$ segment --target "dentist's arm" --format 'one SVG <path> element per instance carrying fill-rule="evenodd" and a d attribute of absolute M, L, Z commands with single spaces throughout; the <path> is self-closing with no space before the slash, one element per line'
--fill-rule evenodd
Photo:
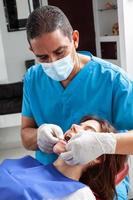
<path fill-rule="evenodd" d="M 71 165 L 88 163 L 89 162 L 104 154 L 122 154 L 129 155 L 133 154 L 133 131 L 130 131 L 126 133 L 107 133 L 103 133 L 89 132 L 85 131 L 76 135 L 72 138 L 71 139 L 66 146 L 66 148 L 67 152 L 61 154 L 60 156 L 64 159 L 66 163 Z"/>
<path fill-rule="evenodd" d="M 119 134 L 115 134 L 115 137 L 117 141 L 115 152 L 115 154 L 119 154 L 132 155 L 133 153 L 133 130 L 132 130 L 130 131 L 129 131 L 125 133 L 121 134 L 121 133 Z"/>
<path fill-rule="evenodd" d="M 33 119 L 25 117 L 22 117 L 21 124 L 22 124 L 21 129 L 21 137 L 22 143 L 25 148 L 29 150 L 36 150 L 37 148 L 37 130 L 35 121 Z"/>

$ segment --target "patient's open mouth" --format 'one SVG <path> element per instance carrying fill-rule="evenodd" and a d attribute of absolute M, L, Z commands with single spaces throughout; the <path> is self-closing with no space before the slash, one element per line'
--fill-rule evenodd
<path fill-rule="evenodd" d="M 79 133 L 78 132 L 77 133 L 69 130 L 64 134 L 64 139 L 67 143 L 75 134 Z M 96 132 L 96 128 L 92 126 L 87 125 L 87 129 L 83 130 L 82 131 L 95 132 Z M 81 130 L 80 128 L 79 132 L 80 132 Z"/>
<path fill-rule="evenodd" d="M 67 143 L 71 138 L 71 135 L 67 134 L 64 135 L 64 139 Z"/>

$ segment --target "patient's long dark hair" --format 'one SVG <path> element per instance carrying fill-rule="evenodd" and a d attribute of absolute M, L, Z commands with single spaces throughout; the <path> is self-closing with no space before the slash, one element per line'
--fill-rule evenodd
<path fill-rule="evenodd" d="M 115 180 L 116 176 L 120 170 L 124 167 L 124 163 L 126 162 L 127 158 L 127 156 L 123 155 L 111 155 L 107 154 L 99 157 L 100 163 L 98 164 L 88 166 L 87 170 L 84 172 L 83 173 L 79 181 L 87 185 L 91 188 L 93 192 L 97 194 L 97 198 L 98 197 L 103 200 L 113 200 L 113 199 L 116 194 L 116 198 L 117 196 L 115 188 Z M 99 118 L 87 116 L 80 121 L 83 122 L 84 122 L 88 120 L 96 120 L 100 123 L 101 127 L 101 132 L 111 132 L 115 133 L 116 131 L 107 121 L 98 119 Z"/>

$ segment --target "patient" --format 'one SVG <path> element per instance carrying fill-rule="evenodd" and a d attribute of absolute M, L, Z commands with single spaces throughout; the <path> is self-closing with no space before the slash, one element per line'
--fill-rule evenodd
<path fill-rule="evenodd" d="M 125 165 L 127 158 L 127 156 L 121 155 L 104 155 L 102 156 L 101 156 L 97 159 L 91 162 L 90 162 L 86 165 L 79 165 L 72 167 L 73 166 L 64 165 L 64 161 L 61 159 L 59 159 L 60 157 L 56 160 L 54 164 L 57 169 L 61 172 L 69 177 L 76 179 L 83 183 L 87 185 L 91 188 L 95 195 L 98 199 L 107 200 L 113 200 L 114 196 L 117 195 L 115 191 L 115 187 L 124 177 L 128 172 L 128 167 L 126 163 Z M 80 125 L 73 124 L 69 130 L 65 133 L 64 138 L 67 141 L 71 139 L 74 135 L 80 132 L 87 131 L 96 132 L 105 132 L 109 133 L 111 132 L 115 133 L 116 131 L 107 121 L 99 119 L 95 117 L 85 116 L 81 121 Z M 54 152 L 58 154 L 59 154 L 65 151 L 65 145 L 64 141 L 60 140 L 54 147 Z M 86 135 L 90 133 L 86 132 Z M 120 174 L 117 176 L 118 172 Z"/>
<path fill-rule="evenodd" d="M 12 195 L 12 199 L 16 200 L 20 199 L 27 200 L 35 199 L 40 200 L 74 200 L 88 200 L 86 199 L 93 200 L 97 199 L 108 200 L 112 200 L 115 194 L 115 185 L 116 175 L 124 168 L 124 164 L 126 160 L 126 156 L 116 155 L 103 155 L 97 159 L 87 164 L 83 165 L 79 165 L 71 166 L 66 164 L 60 157 L 52 164 L 45 166 L 40 163 L 36 160 L 29 156 L 21 159 L 11 160 L 6 160 L 1 164 L 0 169 L 0 188 L 1 200 L 5 200 L 10 198 Z M 68 140 L 70 140 L 72 136 L 81 132 L 85 131 L 88 135 L 90 131 L 103 132 L 114 132 L 114 128 L 107 122 L 91 117 L 85 117 L 79 125 L 74 124 L 64 135 L 64 140 L 60 140 L 54 147 L 53 151 L 59 155 L 59 154 L 65 151 L 65 146 Z M 125 176 L 128 171 L 123 175 Z"/>

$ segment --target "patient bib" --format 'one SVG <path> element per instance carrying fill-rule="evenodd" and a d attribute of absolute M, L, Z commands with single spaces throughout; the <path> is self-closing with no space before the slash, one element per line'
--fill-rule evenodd
<path fill-rule="evenodd" d="M 0 199 L 3 200 L 11 199 L 16 200 L 47 200 L 65 197 L 78 190 L 84 187 L 85 187 L 85 185 L 79 182 L 66 177 L 62 174 L 51 164 L 45 166 L 41 164 L 36 160 L 30 156 L 26 156 L 26 157 L 20 159 L 12 160 L 5 160 L 0 166 Z"/>

